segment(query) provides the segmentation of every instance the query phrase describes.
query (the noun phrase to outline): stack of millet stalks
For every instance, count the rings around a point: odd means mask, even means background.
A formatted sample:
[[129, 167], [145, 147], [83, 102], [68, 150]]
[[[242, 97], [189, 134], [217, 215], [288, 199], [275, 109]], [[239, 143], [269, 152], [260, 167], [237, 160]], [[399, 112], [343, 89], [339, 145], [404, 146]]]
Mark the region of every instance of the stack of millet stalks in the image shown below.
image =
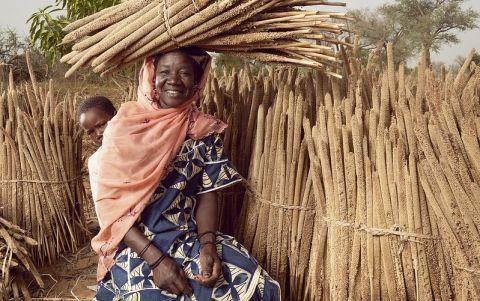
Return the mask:
[[27, 246], [33, 247], [39, 244], [27, 235], [25, 230], [0, 217], [0, 253], [1, 267], [0, 300], [7, 301], [13, 296], [16, 300], [20, 300], [20, 295], [23, 295], [24, 300], [30, 300], [30, 295], [25, 280], [34, 279], [38, 286], [43, 288], [44, 284], [42, 279], [31, 259]]
[[388, 64], [382, 69], [374, 54], [365, 69], [353, 58], [349, 58], [349, 64], [344, 66], [344, 80], [330, 77], [322, 71], [300, 72], [296, 69], [276, 69], [264, 66], [256, 75], [248, 69], [212, 76], [201, 108], [226, 120], [231, 125], [224, 138], [227, 150], [242, 174], [247, 175], [245, 199], [241, 208], [238, 187], [224, 194], [224, 224], [242, 225], [236, 234], [258, 260], [282, 286], [284, 294], [292, 300], [478, 300], [480, 296], [480, 137], [480, 67], [472, 63], [473, 51], [457, 74], [447, 73], [443, 67], [438, 73], [427, 67], [425, 55], [421, 57], [417, 70], [407, 75], [403, 65], [395, 66], [393, 48], [388, 44]]
[[73, 65], [66, 74], [66, 78], [81, 67], [91, 66], [95, 72], [106, 75], [125, 67], [155, 53], [168, 51], [183, 46], [198, 46], [208, 51], [225, 53], [259, 61], [301, 65], [325, 70], [333, 75], [338, 75], [329, 70], [340, 63], [333, 46], [343, 44], [348, 45], [340, 38], [345, 29], [344, 22], [347, 18], [343, 13], [302, 9], [313, 5], [330, 6], [344, 6], [344, 3], [314, 0], [129, 0], [72, 23], [64, 28], [67, 33], [61, 44], [74, 44], [71, 52], [63, 57], [60, 61]]
[[74, 113], [75, 104], [74, 97], [68, 94], [62, 96], [54, 89], [52, 80], [46, 84], [37, 83], [29, 62], [31, 82], [15, 83], [11, 71], [6, 91], [0, 86], [0, 176], [1, 216], [24, 229], [28, 235], [37, 241], [39, 245], [28, 247], [34, 262], [41, 266], [52, 263], [63, 253], [76, 251], [86, 240], [86, 233], [83, 209], [83, 201], [84, 195], [81, 153], [82, 143], [81, 130], [75, 120]]

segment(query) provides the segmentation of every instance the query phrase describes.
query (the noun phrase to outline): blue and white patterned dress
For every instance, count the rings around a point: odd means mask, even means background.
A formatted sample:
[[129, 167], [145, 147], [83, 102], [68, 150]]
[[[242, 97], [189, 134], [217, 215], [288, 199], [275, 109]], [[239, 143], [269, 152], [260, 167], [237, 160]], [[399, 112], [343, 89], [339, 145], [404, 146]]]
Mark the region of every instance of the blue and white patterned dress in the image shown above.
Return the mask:
[[148, 239], [153, 240], [153, 244], [163, 252], [167, 252], [184, 270], [195, 294], [190, 298], [184, 295], [173, 295], [156, 287], [148, 264], [129, 248], [121, 245], [116, 257], [116, 263], [108, 274], [99, 284], [99, 288], [95, 300], [100, 301], [123, 300], [127, 301], [206, 300], [230, 301], [235, 300], [280, 300], [280, 288], [277, 282], [272, 280], [243, 246], [230, 236], [218, 233], [217, 238], [217, 250], [222, 263], [222, 275], [213, 288], [200, 286], [193, 278], [200, 273], [199, 254], [200, 243], [197, 239], [196, 232], [195, 210], [199, 194], [217, 190], [241, 181], [240, 177], [223, 150], [223, 141], [220, 135], [214, 134], [200, 140], [186, 140], [179, 154], [171, 165], [171, 170], [156, 190], [149, 205], [141, 215], [141, 227]]

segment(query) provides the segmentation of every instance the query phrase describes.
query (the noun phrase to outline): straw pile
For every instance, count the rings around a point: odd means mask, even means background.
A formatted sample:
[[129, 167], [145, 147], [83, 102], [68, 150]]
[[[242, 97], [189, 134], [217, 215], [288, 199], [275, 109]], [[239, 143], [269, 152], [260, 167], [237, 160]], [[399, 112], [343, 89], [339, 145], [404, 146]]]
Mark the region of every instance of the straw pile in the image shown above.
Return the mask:
[[26, 246], [33, 247], [39, 245], [36, 241], [26, 235], [26, 231], [6, 220], [0, 217], [0, 248], [1, 270], [2, 276], [0, 286], [0, 300], [4, 301], [11, 300], [10, 297], [13, 296], [16, 300], [20, 300], [20, 294], [22, 294], [25, 300], [30, 300], [30, 295], [25, 280], [32, 277], [41, 288], [45, 285], [32, 261]]
[[31, 248], [33, 261], [42, 265], [53, 262], [61, 253], [76, 250], [78, 245], [85, 241], [84, 219], [82, 210], [84, 194], [81, 171], [82, 166], [81, 155], [81, 131], [75, 122], [73, 97], [66, 95], [63, 100], [59, 100], [59, 96], [54, 89], [52, 81], [47, 86], [38, 84], [31, 71], [31, 83], [15, 84], [11, 72], [8, 87], [0, 88], [0, 188], [2, 203], [0, 213], [4, 218], [19, 226], [38, 242], [37, 246]]
[[61, 44], [74, 43], [72, 52], [64, 56], [60, 61], [73, 65], [66, 74], [66, 78], [83, 66], [91, 65], [95, 72], [107, 74], [124, 67], [155, 53], [171, 50], [178, 47], [196, 45], [209, 51], [226, 53], [260, 61], [291, 64], [320, 68], [337, 65], [340, 61], [331, 45], [346, 44], [339, 39], [344, 29], [345, 14], [323, 11], [309, 11], [298, 8], [316, 5], [329, 6], [344, 6], [344, 3], [315, 0], [207, 0], [130, 0], [70, 24], [63, 29], [68, 32]]
[[[344, 71], [348, 78], [344, 80], [332, 79], [321, 71], [305, 72], [294, 69], [263, 68], [257, 76], [247, 69], [212, 78], [202, 108], [227, 120], [231, 126], [224, 139], [232, 158], [243, 174], [248, 175], [247, 190], [239, 219], [229, 218], [227, 222], [241, 225], [238, 235], [255, 256], [281, 284], [287, 297], [293, 300], [478, 300], [480, 296], [480, 140], [480, 67], [470, 64], [473, 51], [458, 74], [435, 73], [426, 66], [425, 55], [421, 60], [417, 71], [407, 77], [404, 66], [394, 67], [392, 45], [388, 46], [388, 67], [380, 71], [373, 54], [367, 68], [363, 68], [352, 58]], [[238, 191], [224, 194], [226, 211], [235, 217], [240, 209]]]

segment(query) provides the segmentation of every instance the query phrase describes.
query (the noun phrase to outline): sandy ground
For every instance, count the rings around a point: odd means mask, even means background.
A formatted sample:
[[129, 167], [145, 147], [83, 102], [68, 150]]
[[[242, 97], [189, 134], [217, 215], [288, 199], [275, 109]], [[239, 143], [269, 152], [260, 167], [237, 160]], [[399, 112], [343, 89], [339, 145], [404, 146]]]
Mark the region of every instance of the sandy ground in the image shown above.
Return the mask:
[[39, 269], [45, 282], [45, 288], [36, 290], [32, 295], [33, 300], [56, 300], [60, 301], [79, 300], [92, 300], [95, 294], [94, 290], [96, 285], [96, 275], [97, 255], [94, 253], [89, 244], [87, 244], [75, 254], [63, 255], [59, 261], [54, 265]]

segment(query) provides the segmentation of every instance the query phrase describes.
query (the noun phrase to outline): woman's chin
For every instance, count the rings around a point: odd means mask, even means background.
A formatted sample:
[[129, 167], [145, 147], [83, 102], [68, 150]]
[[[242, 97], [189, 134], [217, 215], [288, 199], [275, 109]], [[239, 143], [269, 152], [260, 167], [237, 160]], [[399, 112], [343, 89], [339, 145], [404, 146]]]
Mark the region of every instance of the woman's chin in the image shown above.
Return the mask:
[[162, 99], [161, 103], [161, 107], [166, 108], [175, 108], [179, 107], [184, 104], [187, 100], [188, 99], [180, 98], [182, 99], [173, 98], [169, 98], [167, 99]]

